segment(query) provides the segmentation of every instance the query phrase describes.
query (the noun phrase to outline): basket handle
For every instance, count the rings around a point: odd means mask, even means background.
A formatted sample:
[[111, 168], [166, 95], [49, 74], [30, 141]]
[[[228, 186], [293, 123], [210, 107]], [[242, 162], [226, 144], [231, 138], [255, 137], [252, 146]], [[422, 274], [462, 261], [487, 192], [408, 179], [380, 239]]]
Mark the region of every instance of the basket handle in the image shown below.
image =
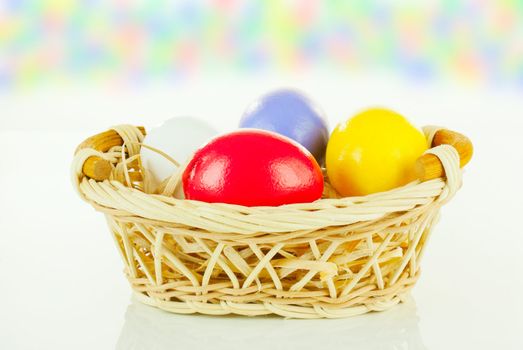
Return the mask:
[[[473, 145], [469, 138], [457, 132], [446, 129], [441, 129], [436, 132], [433, 138], [431, 147], [436, 147], [442, 145], [449, 145], [454, 147], [458, 153], [460, 158], [460, 167], [464, 166], [471, 160], [473, 153]], [[445, 176], [445, 171], [441, 162], [434, 154], [427, 153], [423, 155], [417, 160], [416, 169], [417, 178], [423, 181], [429, 180]]]
[[[119, 134], [114, 130], [109, 130], [102, 133], [90, 137], [81, 143], [76, 149], [75, 154], [82, 149], [90, 148], [104, 153], [108, 151], [113, 147], [123, 145], [123, 140]], [[97, 181], [102, 181], [109, 178], [112, 170], [112, 167], [110, 162], [97, 156], [92, 156], [87, 158], [82, 167], [82, 173], [86, 176]], [[144, 127], [140, 126], [138, 128], [145, 137], [146, 132]]]

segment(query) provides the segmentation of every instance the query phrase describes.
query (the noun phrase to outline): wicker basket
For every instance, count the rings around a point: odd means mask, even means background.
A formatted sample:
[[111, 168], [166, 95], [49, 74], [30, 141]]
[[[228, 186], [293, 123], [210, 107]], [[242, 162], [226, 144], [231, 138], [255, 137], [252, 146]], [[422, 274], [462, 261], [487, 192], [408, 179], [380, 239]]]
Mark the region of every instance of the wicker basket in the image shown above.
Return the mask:
[[472, 152], [470, 141], [461, 135], [431, 127], [424, 128], [428, 142], [434, 146], [418, 162], [422, 179], [391, 191], [360, 197], [339, 198], [326, 179], [323, 199], [310, 203], [294, 204], [277, 207], [249, 207], [176, 199], [171, 195], [180, 189], [180, 171], [161, 186], [161, 194], [152, 194], [148, 177], [141, 165], [139, 155], [145, 129], [124, 125], [87, 139], [78, 147], [72, 166], [73, 182], [81, 197], [105, 215], [112, 235], [125, 266], [125, 273], [138, 299], [145, 303], [174, 313], [199, 313], [216, 315], [235, 314], [251, 316], [273, 314], [295, 318], [338, 318], [388, 309], [404, 299], [419, 277], [419, 266], [432, 228], [438, 217], [440, 207], [452, 197], [461, 185], [461, 165], [467, 162]]

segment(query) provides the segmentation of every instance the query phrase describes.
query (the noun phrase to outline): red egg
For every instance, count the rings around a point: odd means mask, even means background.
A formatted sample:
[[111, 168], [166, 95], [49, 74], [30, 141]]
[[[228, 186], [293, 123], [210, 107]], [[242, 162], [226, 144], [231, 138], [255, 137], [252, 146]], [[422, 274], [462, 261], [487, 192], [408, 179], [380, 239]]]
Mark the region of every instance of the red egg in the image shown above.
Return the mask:
[[209, 202], [236, 204], [247, 206], [276, 206], [285, 204], [311, 202], [320, 198], [323, 191], [323, 178], [321, 170], [315, 159], [307, 150], [297, 143], [283, 136], [270, 132], [251, 129], [243, 129], [217, 137], [198, 150], [183, 173], [183, 183], [185, 198]]

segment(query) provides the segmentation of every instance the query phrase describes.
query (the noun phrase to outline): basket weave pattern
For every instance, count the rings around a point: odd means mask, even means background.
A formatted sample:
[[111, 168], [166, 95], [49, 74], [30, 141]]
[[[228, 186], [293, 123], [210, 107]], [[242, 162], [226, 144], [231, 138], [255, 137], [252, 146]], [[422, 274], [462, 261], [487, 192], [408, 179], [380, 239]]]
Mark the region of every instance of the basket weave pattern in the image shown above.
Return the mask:
[[[458, 154], [453, 147], [444, 145], [428, 150], [441, 160], [447, 177], [423, 182], [415, 182], [394, 190], [362, 197], [339, 198], [326, 179], [324, 198], [312, 203], [294, 204], [277, 207], [248, 207], [177, 199], [171, 196], [180, 186], [180, 172], [168, 181], [161, 194], [147, 194], [147, 175], [140, 165], [139, 152], [143, 136], [139, 129], [131, 126], [119, 126], [114, 128], [125, 142], [122, 146], [113, 147], [105, 153], [90, 149], [83, 149], [76, 154], [72, 167], [73, 181], [81, 197], [105, 215], [112, 235], [125, 266], [125, 272], [136, 295], [143, 302], [175, 313], [238, 314], [251, 316], [269, 314], [298, 318], [337, 318], [388, 309], [402, 300], [418, 279], [420, 263], [432, 228], [438, 217], [441, 206], [451, 198], [461, 185], [461, 173]], [[99, 182], [83, 176], [82, 165], [90, 156], [98, 156], [111, 162], [113, 169], [110, 180]], [[432, 127], [424, 130], [429, 142], [438, 128]]]

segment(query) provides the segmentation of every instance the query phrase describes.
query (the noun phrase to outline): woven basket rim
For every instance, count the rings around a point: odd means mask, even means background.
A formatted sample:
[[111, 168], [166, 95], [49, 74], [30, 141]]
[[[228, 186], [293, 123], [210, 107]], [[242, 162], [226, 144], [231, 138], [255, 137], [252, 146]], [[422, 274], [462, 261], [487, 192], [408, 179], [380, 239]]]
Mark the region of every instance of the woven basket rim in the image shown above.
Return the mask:
[[[99, 210], [120, 217], [132, 217], [136, 220], [141, 219], [151, 224], [163, 225], [178, 224], [210, 231], [247, 234], [252, 234], [262, 231], [266, 233], [288, 232], [300, 230], [317, 230], [325, 227], [349, 225], [354, 223], [380, 219], [392, 213], [405, 212], [437, 200], [448, 187], [447, 178], [439, 178], [423, 182], [417, 180], [403, 186], [386, 191], [363, 196], [332, 198], [324, 198], [308, 203], [296, 203], [277, 206], [259, 206], [249, 207], [235, 204], [207, 202], [176, 198], [160, 194], [151, 194], [137, 188], [126, 186], [125, 181], [115, 179], [100, 181], [86, 178], [81, 171], [82, 160], [94, 151], [87, 149], [84, 156], [81, 151], [77, 154], [73, 163], [73, 180], [82, 198]], [[102, 155], [112, 159], [115, 164], [122, 162], [122, 158], [115, 159], [125, 148], [130, 155], [139, 153], [141, 141], [136, 135], [134, 144], [135, 148], [121, 147], [116, 151], [108, 151]], [[124, 140], [134, 133], [142, 135], [140, 130], [133, 126], [114, 127]], [[459, 163], [453, 169], [447, 169], [460, 174]], [[456, 152], [449, 146], [442, 151]], [[178, 171], [184, 171], [181, 166]]]
[[435, 198], [439, 195], [435, 193], [445, 186], [446, 182], [443, 178], [434, 179], [424, 182], [416, 180], [406, 184], [389, 190], [361, 196], [354, 196], [334, 198], [321, 198], [311, 202], [285, 204], [277, 206], [246, 206], [235, 204], [220, 202], [207, 202], [191, 199], [183, 199], [157, 193], [148, 193], [140, 189], [128, 187], [120, 181], [116, 180], [105, 180], [101, 182], [83, 177], [81, 183], [87, 182], [91, 183], [105, 183], [117, 187], [123, 186], [131, 192], [144, 194], [150, 197], [174, 204], [188, 203], [192, 203], [199, 207], [220, 207], [245, 211], [261, 210], [259, 211], [271, 210], [271, 211], [280, 209], [301, 210], [309, 211], [322, 208], [322, 204], [329, 204], [329, 206], [339, 207], [356, 206], [377, 201], [381, 201], [400, 193], [410, 190], [414, 193], [416, 188], [425, 190], [430, 189], [434, 190], [435, 194], [430, 197]]

